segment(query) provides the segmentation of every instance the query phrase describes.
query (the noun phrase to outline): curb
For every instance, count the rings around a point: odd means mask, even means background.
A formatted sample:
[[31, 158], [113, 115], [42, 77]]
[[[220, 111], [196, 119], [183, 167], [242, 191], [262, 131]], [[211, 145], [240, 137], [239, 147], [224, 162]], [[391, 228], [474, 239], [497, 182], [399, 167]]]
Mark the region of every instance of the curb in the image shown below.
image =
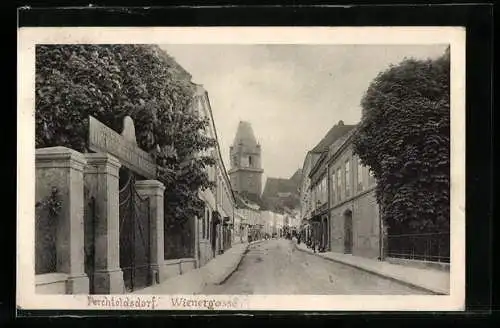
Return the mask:
[[225, 283], [238, 269], [241, 264], [242, 261], [250, 246], [251, 246], [264, 242], [264, 240], [260, 240], [258, 241], [254, 241], [247, 244], [243, 251], [240, 255], [240, 257], [238, 261], [236, 261], [236, 265], [227, 272], [220, 280], [214, 282], [213, 284], [217, 285], [221, 285]]
[[177, 281], [180, 283], [187, 275], [191, 274], [196, 276], [195, 283], [191, 282], [190, 291], [186, 294], [200, 295], [204, 288], [208, 285], [220, 285], [226, 282], [237, 269], [240, 265], [245, 254], [250, 246], [263, 242], [263, 240], [258, 240], [247, 244], [243, 249], [235, 265], [222, 274], [220, 278], [211, 279], [205, 280], [208, 275], [205, 266], [200, 267], [188, 272], [170, 278], [158, 285], [152, 285], [131, 294], [144, 294], [145, 290], [152, 290], [157, 289], [159, 285], [172, 283], [173, 281]]
[[447, 293], [426, 287], [394, 277], [393, 277], [365, 267], [340, 260], [326, 257], [319, 254], [310, 252], [306, 250], [299, 248], [297, 244], [294, 245], [298, 250], [309, 254], [317, 256], [323, 259], [338, 263], [358, 269], [378, 276], [382, 278], [394, 281], [407, 286], [437, 295], [450, 295]]

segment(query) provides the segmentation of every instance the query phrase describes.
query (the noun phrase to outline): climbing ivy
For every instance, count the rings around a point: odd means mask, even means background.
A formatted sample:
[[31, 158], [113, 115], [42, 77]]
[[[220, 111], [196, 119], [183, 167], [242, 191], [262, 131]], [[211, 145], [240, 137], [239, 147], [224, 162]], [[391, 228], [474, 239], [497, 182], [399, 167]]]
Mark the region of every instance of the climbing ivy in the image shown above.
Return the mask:
[[40, 45], [36, 47], [36, 147], [66, 146], [87, 153], [88, 118], [90, 114], [119, 133], [122, 128], [123, 117], [130, 115], [134, 121], [139, 146], [154, 157], [159, 167], [157, 179], [166, 185], [165, 203], [165, 214], [174, 222], [183, 222], [202, 211], [203, 205], [198, 196], [198, 190], [212, 186], [204, 168], [215, 164], [212, 157], [193, 155], [215, 146], [215, 141], [200, 133], [209, 123], [191, 110], [195, 87], [190, 76], [164, 51], [156, 45]]
[[52, 219], [57, 218], [59, 215], [62, 206], [62, 202], [60, 198], [59, 191], [56, 187], [52, 187], [51, 194], [35, 204], [35, 207], [45, 211], [47, 211], [48, 217]]
[[424, 60], [406, 59], [398, 65], [390, 67], [376, 77], [369, 87], [362, 100], [363, 115], [353, 142], [355, 152], [364, 164], [370, 167], [378, 183], [376, 193], [382, 216], [393, 233], [448, 231], [450, 215], [450, 58], [449, 49], [440, 58]]

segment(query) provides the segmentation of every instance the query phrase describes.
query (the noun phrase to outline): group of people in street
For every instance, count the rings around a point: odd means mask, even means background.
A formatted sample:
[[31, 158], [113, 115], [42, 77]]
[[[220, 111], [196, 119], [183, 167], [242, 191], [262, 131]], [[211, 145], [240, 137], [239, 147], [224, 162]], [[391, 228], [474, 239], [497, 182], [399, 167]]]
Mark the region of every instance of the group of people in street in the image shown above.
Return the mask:
[[316, 251], [321, 253], [326, 251], [326, 249], [325, 245], [324, 245], [314, 238], [312, 238], [310, 237], [307, 242], [306, 245], [307, 247], [312, 249], [315, 254], [316, 252]]
[[297, 234], [297, 241], [299, 245], [302, 239], [303, 240], [308, 248], [312, 249], [314, 253], [319, 252], [325, 252], [326, 250], [326, 245], [316, 238], [311, 234], [306, 238], [306, 234], [305, 231], [301, 231], [301, 232]]
[[[295, 239], [298, 244], [305, 241], [305, 235], [303, 232], [299, 232], [295, 230], [290, 229], [286, 229], [281, 233], [273, 233], [273, 234], [257, 232], [249, 233], [248, 237], [248, 241], [250, 242], [260, 240], [266, 240], [278, 238], [284, 238], [289, 240], [293, 240]], [[310, 240], [305, 242], [308, 246], [310, 244]]]

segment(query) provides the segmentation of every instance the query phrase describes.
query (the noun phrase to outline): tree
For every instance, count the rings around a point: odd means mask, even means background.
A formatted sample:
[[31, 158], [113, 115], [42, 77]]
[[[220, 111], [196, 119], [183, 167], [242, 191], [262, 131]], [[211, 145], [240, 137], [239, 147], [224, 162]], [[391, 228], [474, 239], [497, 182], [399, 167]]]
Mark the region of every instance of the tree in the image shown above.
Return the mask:
[[363, 111], [361, 121], [353, 139], [354, 151], [365, 165], [369, 167], [377, 181], [376, 193], [382, 216], [392, 233], [400, 233], [449, 231], [450, 202], [450, 56], [448, 48], [441, 58], [424, 60], [406, 59], [396, 66], [392, 66], [377, 76], [368, 88], [361, 102]]
[[203, 204], [198, 197], [198, 190], [212, 186], [204, 169], [216, 162], [211, 156], [193, 156], [215, 145], [216, 141], [199, 133], [209, 124], [191, 110], [195, 87], [189, 76], [164, 50], [152, 45], [42, 45], [36, 47], [36, 147], [65, 146], [87, 153], [88, 115], [92, 115], [116, 131], [121, 132], [123, 119], [128, 114], [134, 121], [139, 146], [154, 157], [158, 165], [158, 179], [165, 184], [165, 216], [172, 222], [181, 224], [203, 210]]

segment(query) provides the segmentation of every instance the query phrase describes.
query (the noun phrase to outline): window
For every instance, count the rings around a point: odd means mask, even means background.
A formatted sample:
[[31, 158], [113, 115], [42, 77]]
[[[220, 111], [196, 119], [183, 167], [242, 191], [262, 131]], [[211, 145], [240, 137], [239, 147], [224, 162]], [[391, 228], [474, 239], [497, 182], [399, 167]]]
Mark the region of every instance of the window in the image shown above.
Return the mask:
[[318, 203], [320, 199], [319, 198], [319, 188], [320, 188], [319, 184], [317, 184], [314, 189], [315, 189], [314, 202], [313, 206], [315, 207], [313, 208], [317, 208], [318, 207]]
[[315, 186], [311, 187], [310, 196], [311, 194], [311, 204], [314, 204], [315, 200], [315, 192], [316, 194]]
[[318, 184], [317, 189], [317, 193], [318, 205], [321, 205], [322, 203], [322, 184], [321, 180]]
[[374, 180], [376, 180], [371, 169], [368, 170], [369, 176], [368, 180], [369, 184], [370, 185], [376, 184], [375, 183], [376, 181]]
[[337, 201], [341, 201], [342, 196], [341, 189], [342, 191], [342, 186], [341, 171], [339, 167], [337, 170]]
[[335, 174], [334, 172], [331, 176], [331, 202], [334, 203], [335, 203], [336, 199], [336, 183]]
[[210, 218], [211, 214], [209, 210], [207, 210], [207, 223], [206, 227], [207, 231], [206, 232], [206, 238], [209, 239], [210, 237], [210, 220], [211, 222]]
[[321, 180], [320, 185], [320, 197], [321, 205], [324, 201], [324, 185], [323, 180]]
[[214, 171], [213, 167], [209, 167], [208, 172], [208, 174], [209, 180], [215, 182], [214, 180], [214, 176], [213, 171]]
[[322, 181], [319, 181], [317, 187], [317, 194], [318, 192], [317, 198], [319, 202], [318, 203], [319, 206], [322, 202]]
[[222, 193], [221, 178], [219, 174], [218, 176], [217, 185], [216, 200], [218, 204], [222, 204]]
[[241, 160], [240, 166], [243, 167], [248, 167], [249, 165], [248, 161], [249, 159], [248, 157], [244, 156], [243, 157], [242, 155]]
[[205, 239], [206, 237], [206, 224], [207, 214], [208, 210], [206, 210], [202, 219], [202, 238]]
[[249, 156], [248, 161], [250, 167], [253, 167], [252, 158], [252, 156]]
[[322, 180], [322, 200], [325, 204], [328, 200], [327, 178], [325, 175]]
[[345, 194], [346, 198], [349, 197], [350, 197], [350, 163], [348, 159], [345, 163]]
[[358, 191], [362, 191], [364, 187], [363, 183], [363, 179], [364, 167], [361, 163], [361, 161], [362, 160], [358, 159], [357, 174], [357, 189]]

